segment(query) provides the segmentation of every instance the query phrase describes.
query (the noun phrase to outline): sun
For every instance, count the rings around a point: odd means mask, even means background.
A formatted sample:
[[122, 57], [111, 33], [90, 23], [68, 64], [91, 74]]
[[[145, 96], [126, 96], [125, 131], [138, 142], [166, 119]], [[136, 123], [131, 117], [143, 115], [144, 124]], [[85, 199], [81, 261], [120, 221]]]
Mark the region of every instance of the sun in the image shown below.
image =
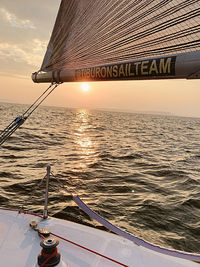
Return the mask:
[[83, 92], [88, 92], [90, 88], [90, 85], [88, 83], [84, 82], [81, 84], [81, 88]]

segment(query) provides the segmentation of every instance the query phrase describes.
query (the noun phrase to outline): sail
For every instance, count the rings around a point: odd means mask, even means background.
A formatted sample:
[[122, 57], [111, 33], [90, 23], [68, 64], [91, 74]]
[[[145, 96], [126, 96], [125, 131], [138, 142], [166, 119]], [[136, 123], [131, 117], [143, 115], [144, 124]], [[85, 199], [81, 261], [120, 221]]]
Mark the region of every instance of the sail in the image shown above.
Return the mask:
[[59, 82], [89, 80], [87, 81], [145, 79], [186, 78], [200, 78], [200, 0], [91, 0], [62, 0], [54, 27], [40, 71], [32, 75], [34, 82], [47, 82], [52, 81]]

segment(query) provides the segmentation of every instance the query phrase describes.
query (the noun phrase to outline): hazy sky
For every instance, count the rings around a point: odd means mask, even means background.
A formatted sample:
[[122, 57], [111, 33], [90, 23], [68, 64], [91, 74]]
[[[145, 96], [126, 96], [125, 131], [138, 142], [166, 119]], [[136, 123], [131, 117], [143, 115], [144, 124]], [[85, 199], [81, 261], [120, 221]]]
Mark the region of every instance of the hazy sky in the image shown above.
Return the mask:
[[[41, 65], [55, 20], [60, 0], [36, 0], [32, 1], [22, 0], [18, 1], [10, 0], [1, 0], [0, 5], [0, 75], [1, 79], [0, 96], [0, 101], [23, 103], [32, 103], [46, 88], [48, 84], [34, 84], [31, 79], [31, 73], [37, 71]], [[143, 81], [111, 82], [96, 82], [90, 83], [90, 88], [87, 92], [83, 92], [80, 83], [66, 83], [59, 86], [45, 102], [46, 105], [52, 105], [69, 107], [92, 108], [107, 108], [134, 111], [160, 111], [173, 113], [179, 115], [200, 117], [200, 80], [189, 81], [185, 80], [164, 80], [162, 81]]]

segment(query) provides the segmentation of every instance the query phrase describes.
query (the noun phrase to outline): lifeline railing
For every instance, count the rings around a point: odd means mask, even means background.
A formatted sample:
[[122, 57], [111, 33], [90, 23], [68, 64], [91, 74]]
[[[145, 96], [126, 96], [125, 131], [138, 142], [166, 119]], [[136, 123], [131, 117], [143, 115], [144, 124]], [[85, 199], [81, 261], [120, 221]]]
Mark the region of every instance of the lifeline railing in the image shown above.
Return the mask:
[[78, 206], [81, 210], [82, 210], [92, 218], [98, 222], [109, 230], [135, 243], [136, 245], [141, 246], [156, 252], [170, 256], [176, 257], [192, 261], [200, 262], [200, 254], [193, 253], [189, 253], [181, 251], [166, 248], [150, 243], [127, 232], [117, 227], [102, 217], [92, 210], [80, 199], [78, 195], [73, 195], [73, 193], [69, 190], [65, 188], [61, 181], [52, 174], [50, 165], [47, 165], [46, 184], [45, 202], [43, 216], [44, 220], [48, 215], [48, 192], [47, 192], [49, 185], [50, 173], [57, 180], [65, 191], [71, 195], [74, 201]]

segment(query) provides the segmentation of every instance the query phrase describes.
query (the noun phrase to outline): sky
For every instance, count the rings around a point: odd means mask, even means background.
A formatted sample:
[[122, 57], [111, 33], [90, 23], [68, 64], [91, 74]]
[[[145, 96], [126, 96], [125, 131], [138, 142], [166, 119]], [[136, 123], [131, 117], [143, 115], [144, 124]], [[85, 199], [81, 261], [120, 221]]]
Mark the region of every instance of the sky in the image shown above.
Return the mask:
[[[0, 102], [22, 103], [31, 104], [47, 88], [48, 84], [34, 84], [31, 79], [31, 74], [40, 69], [49, 39], [52, 31], [59, 6], [61, 0], [36, 0], [32, 1], [22, 0], [18, 1], [10, 0], [1, 0], [0, 5], [0, 80], [1, 84], [0, 89]], [[88, 90], [84, 90], [82, 83], [65, 83], [59, 86], [45, 101], [45, 105], [61, 106], [65, 107], [99, 109], [99, 108], [133, 112], [165, 112], [176, 115], [194, 117], [200, 117], [200, 80], [158, 80], [156, 81], [130, 81], [108, 82], [90, 82]]]

